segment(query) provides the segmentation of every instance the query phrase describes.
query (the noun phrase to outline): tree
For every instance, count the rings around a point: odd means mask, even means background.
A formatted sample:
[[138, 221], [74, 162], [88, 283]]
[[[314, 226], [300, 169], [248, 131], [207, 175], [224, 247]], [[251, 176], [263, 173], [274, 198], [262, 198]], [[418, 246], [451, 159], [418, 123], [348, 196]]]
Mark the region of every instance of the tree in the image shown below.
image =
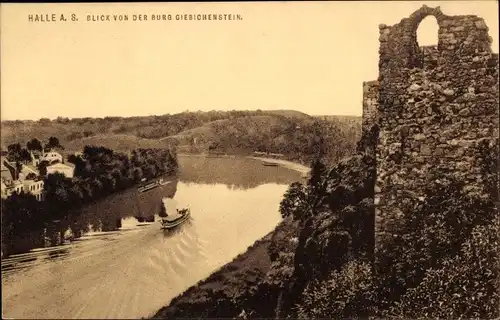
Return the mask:
[[43, 176], [47, 175], [47, 166], [49, 165], [48, 161], [44, 161], [46, 160], [42, 161], [38, 164], [38, 169], [41, 176]]
[[23, 166], [21, 162], [18, 159], [15, 163], [15, 177], [12, 177], [16, 180], [19, 179], [19, 174], [21, 171]]
[[8, 151], [8, 157], [10, 161], [19, 161], [20, 159], [21, 151], [22, 149], [20, 144], [19, 143], [16, 143], [8, 145], [7, 149]]
[[24, 178], [27, 180], [34, 180], [38, 177], [37, 176], [35, 173], [31, 172]]
[[313, 214], [317, 214], [321, 205], [325, 199], [328, 180], [326, 177], [327, 169], [319, 157], [312, 161], [311, 167], [310, 176], [307, 182], [306, 192], [310, 208], [309, 212]]
[[57, 148], [64, 149], [62, 145], [60, 143], [59, 139], [56, 137], [50, 137], [48, 142], [45, 146], [46, 149], [53, 149]]
[[160, 206], [160, 211], [159, 216], [162, 217], [167, 217], [167, 214], [165, 206], [163, 202], [162, 202]]
[[72, 183], [71, 179], [67, 178], [61, 173], [56, 173], [50, 174], [44, 179], [45, 202], [49, 209], [54, 214], [57, 219], [62, 218], [63, 216], [71, 206], [70, 189], [72, 187]]
[[139, 167], [138, 167], [134, 169], [134, 181], [137, 182], [141, 181], [141, 180], [143, 177], [143, 172], [141, 168]]
[[114, 178], [109, 174], [106, 175], [100, 178], [101, 183], [102, 181], [103, 187], [103, 191], [106, 193], [112, 193], [116, 188], [116, 182]]
[[24, 163], [27, 163], [31, 161], [31, 155], [27, 149], [25, 148], [23, 148], [20, 152], [19, 156], [19, 160]]
[[[32, 194], [21, 192], [20, 194], [14, 193], [8, 198], [2, 201], [3, 208], [2, 213], [2, 225], [7, 228], [7, 232], [13, 232], [9, 235], [19, 234], [23, 231], [38, 229], [41, 226], [43, 217], [41, 212], [42, 208], [40, 204]], [[4, 231], [2, 227], [2, 234]]]
[[320, 158], [316, 158], [311, 162], [311, 167], [310, 176], [308, 180], [308, 186], [312, 189], [313, 193], [320, 185], [324, 175], [326, 172], [326, 167], [323, 163]]
[[68, 162], [73, 164], [75, 165], [74, 176], [83, 178], [88, 176], [87, 172], [91, 170], [86, 170], [86, 166], [87, 164], [85, 160], [80, 156], [74, 155], [73, 154], [68, 156]]
[[299, 219], [306, 214], [307, 206], [308, 205], [306, 192], [303, 184], [299, 182], [295, 182], [290, 185], [283, 198], [280, 204], [280, 212], [283, 218], [291, 216], [295, 219]]
[[40, 153], [43, 149], [41, 141], [35, 138], [33, 138], [33, 139], [27, 142], [27, 150], [32, 151], [40, 151]]
[[324, 157], [327, 154], [325, 137], [327, 133], [325, 129], [325, 123], [320, 120], [315, 120], [311, 126], [312, 135], [311, 140], [309, 143], [309, 152], [314, 158], [319, 159]]
[[77, 184], [75, 183], [70, 187], [69, 192], [70, 200], [72, 204], [72, 206], [77, 207], [82, 204], [82, 203], [84, 199], [84, 192], [82, 188]]

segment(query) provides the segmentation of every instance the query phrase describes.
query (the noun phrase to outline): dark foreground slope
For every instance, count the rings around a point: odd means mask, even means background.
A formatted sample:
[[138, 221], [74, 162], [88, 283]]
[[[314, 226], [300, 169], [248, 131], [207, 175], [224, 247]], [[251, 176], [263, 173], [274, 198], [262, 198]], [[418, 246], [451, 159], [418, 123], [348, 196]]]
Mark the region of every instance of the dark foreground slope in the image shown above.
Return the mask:
[[473, 318], [490, 319], [499, 317], [499, 220], [496, 202], [498, 192], [497, 159], [498, 141], [484, 141], [478, 148], [484, 161], [483, 169], [487, 176], [483, 190], [471, 189], [459, 179], [429, 185], [425, 191], [426, 197], [418, 203], [411, 203], [402, 215], [399, 227], [407, 234], [404, 238], [381, 244], [374, 260], [373, 198], [375, 171], [374, 159], [364, 153], [344, 160], [331, 169], [317, 164], [312, 168], [311, 177], [307, 184], [291, 184], [280, 209], [286, 219], [271, 235], [199, 285], [191, 288], [156, 314], [154, 318], [275, 318], [393, 318], [397, 319], [420, 318]]
[[[282, 202], [282, 213], [284, 220], [272, 233], [256, 243], [253, 247], [204, 281], [188, 290], [180, 296], [172, 300], [169, 306], [161, 309], [154, 318], [186, 318], [200, 317], [207, 318], [214, 317], [221, 318], [246, 317], [274, 317], [277, 309], [287, 308], [294, 296], [288, 290], [298, 270], [305, 268], [300, 259], [312, 259], [307, 265], [321, 265], [321, 259], [331, 259], [333, 264], [336, 256], [317, 253], [318, 246], [311, 243], [316, 242], [324, 247], [324, 251], [335, 250], [336, 241], [343, 236], [345, 229], [337, 225], [337, 218], [328, 216], [329, 207], [340, 206], [363, 201], [366, 190], [370, 190], [369, 178], [364, 178], [363, 174], [372, 174], [367, 168], [371, 164], [370, 159], [362, 156], [356, 156], [341, 163], [338, 168], [343, 174], [343, 178], [335, 171], [324, 168], [313, 168], [310, 181], [306, 184], [293, 183], [284, 198], [292, 201], [294, 197], [301, 197], [291, 205], [286, 200]], [[336, 199], [349, 186], [354, 186], [356, 195], [344, 203], [339, 203]], [[366, 243], [371, 243], [372, 239], [369, 234], [366, 241], [359, 241], [365, 234], [352, 230], [356, 248], [366, 247]], [[310, 209], [318, 210], [319, 214], [312, 219], [306, 218]], [[368, 223], [365, 228], [371, 234], [373, 227]], [[311, 228], [317, 228], [316, 232], [308, 234]], [[355, 184], [354, 180], [360, 180], [361, 184]], [[362, 210], [370, 210], [369, 205]], [[330, 232], [330, 228], [338, 231]], [[329, 260], [324, 260], [327, 266]]]

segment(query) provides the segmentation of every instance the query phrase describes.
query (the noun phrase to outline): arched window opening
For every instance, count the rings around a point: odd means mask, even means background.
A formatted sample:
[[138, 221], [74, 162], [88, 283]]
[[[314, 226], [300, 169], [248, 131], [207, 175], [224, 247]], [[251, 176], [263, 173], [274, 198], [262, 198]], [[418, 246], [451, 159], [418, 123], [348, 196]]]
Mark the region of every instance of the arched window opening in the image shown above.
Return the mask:
[[421, 21], [417, 29], [417, 42], [419, 47], [426, 46], [437, 46], [438, 42], [438, 37], [439, 27], [437, 21], [435, 17], [431, 15], [429, 15]]
[[423, 19], [420, 23], [416, 31], [416, 37], [419, 55], [420, 67], [425, 68], [432, 68], [437, 65], [438, 49], [438, 41], [439, 27], [436, 18], [431, 15]]

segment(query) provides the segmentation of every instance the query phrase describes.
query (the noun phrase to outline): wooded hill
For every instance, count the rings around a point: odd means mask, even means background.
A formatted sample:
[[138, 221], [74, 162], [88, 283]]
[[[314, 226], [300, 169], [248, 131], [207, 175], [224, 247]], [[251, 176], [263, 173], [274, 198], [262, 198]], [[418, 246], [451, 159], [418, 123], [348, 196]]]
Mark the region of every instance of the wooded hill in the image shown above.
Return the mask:
[[78, 118], [72, 119], [60, 117], [54, 120], [42, 119], [35, 121], [2, 121], [2, 135], [1, 139], [2, 149], [6, 149], [9, 144], [19, 142], [24, 146], [33, 137], [45, 141], [52, 137], [57, 137], [67, 152], [81, 151], [86, 145], [102, 146], [117, 151], [128, 151], [138, 148], [161, 148], [176, 145], [179, 152], [188, 152], [199, 153], [214, 152], [246, 154], [258, 151], [284, 154], [289, 159], [304, 162], [310, 161], [310, 155], [320, 152], [326, 153], [332, 160], [344, 157], [344, 153], [352, 151], [361, 133], [361, 117], [312, 116], [293, 110], [258, 111], [230, 111], [186, 112], [170, 115], [135, 117]]

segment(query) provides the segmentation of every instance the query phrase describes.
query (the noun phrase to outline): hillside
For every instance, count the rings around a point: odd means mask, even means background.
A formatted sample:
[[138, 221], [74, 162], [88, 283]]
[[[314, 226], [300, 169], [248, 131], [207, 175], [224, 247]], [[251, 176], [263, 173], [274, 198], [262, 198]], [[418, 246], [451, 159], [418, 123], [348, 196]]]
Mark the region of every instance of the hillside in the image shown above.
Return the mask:
[[362, 120], [362, 116], [353, 116], [333, 115], [314, 115], [313, 118], [318, 118], [323, 120], [327, 120], [333, 122], [343, 123], [356, 124], [361, 124]]
[[233, 111], [187, 112], [171, 115], [123, 118], [119, 117], [69, 119], [60, 117], [54, 120], [42, 119], [35, 121], [2, 121], [1, 147], [5, 150], [9, 144], [20, 142], [23, 147], [33, 137], [45, 142], [50, 137], [57, 137], [67, 152], [81, 151], [85, 145], [99, 145], [119, 151], [126, 151], [136, 148], [158, 148], [176, 145], [180, 152], [197, 153], [216, 152], [246, 154], [259, 151], [284, 154], [288, 159], [307, 163], [315, 153], [319, 152], [318, 145], [335, 145], [334, 150], [323, 150], [334, 161], [346, 155], [342, 150], [353, 151], [361, 132], [361, 121], [357, 118], [332, 117], [327, 119], [313, 117], [301, 112], [290, 110], [258, 111]]
[[[498, 254], [498, 230], [500, 222], [495, 205], [497, 189], [496, 152], [499, 141], [483, 143], [477, 150], [485, 160], [483, 169], [487, 172], [484, 189], [480, 191], [469, 188], [458, 180], [451, 180], [442, 185], [437, 182], [426, 187], [424, 200], [417, 206], [409, 203], [398, 226], [405, 233], [405, 237], [384, 243], [379, 247], [379, 259], [374, 260], [374, 208], [375, 158], [368, 154], [360, 153], [345, 159], [333, 166], [314, 165], [309, 180], [306, 184], [295, 183], [290, 186], [281, 203], [280, 210], [284, 220], [275, 230], [233, 261], [214, 273], [210, 277], [185, 291], [156, 313], [152, 318], [163, 319], [188, 318], [230, 318], [237, 319], [260, 318], [305, 319], [365, 319], [370, 318], [393, 319], [427, 319], [431, 318], [476, 319], [498, 319], [498, 268], [500, 261]], [[249, 262], [259, 261], [254, 268], [249, 268]], [[376, 263], [377, 273], [373, 272]]]
[[131, 135], [123, 134], [102, 134], [68, 141], [64, 145], [66, 150], [71, 151], [77, 151], [82, 150], [87, 145], [104, 146], [113, 150], [121, 152], [128, 151], [137, 148], [161, 148], [170, 146], [168, 142], [156, 139], [146, 139]]

